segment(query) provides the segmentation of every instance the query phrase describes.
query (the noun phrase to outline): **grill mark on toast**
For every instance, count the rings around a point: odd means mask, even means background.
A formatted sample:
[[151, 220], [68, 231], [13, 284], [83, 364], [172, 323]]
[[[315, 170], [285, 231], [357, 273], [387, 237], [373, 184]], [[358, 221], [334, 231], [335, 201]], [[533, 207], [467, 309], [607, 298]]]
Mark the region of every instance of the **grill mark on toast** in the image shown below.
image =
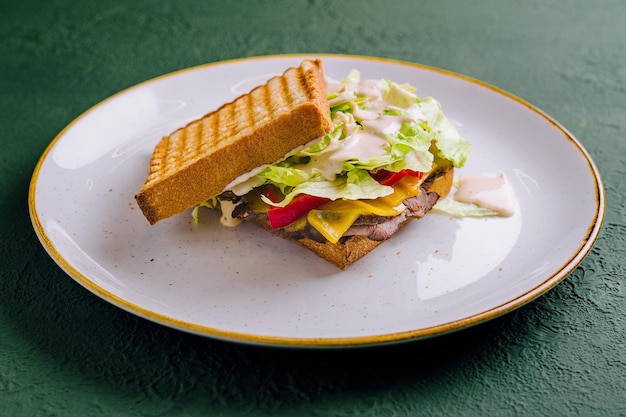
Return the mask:
[[304, 78], [304, 73], [301, 69], [299, 72], [298, 70], [294, 81], [295, 85], [291, 87], [293, 88], [292, 89], [297, 91], [297, 96], [308, 98], [308, 94], [305, 87], [306, 83], [306, 81]]
[[185, 129], [185, 139], [182, 143], [182, 147], [181, 152], [182, 152], [183, 164], [187, 164], [191, 160], [195, 159], [198, 155], [199, 143], [201, 141], [202, 129], [202, 124], [199, 122], [191, 124], [189, 129]]
[[232, 120], [237, 120], [237, 124], [233, 128], [233, 132], [240, 133], [255, 126], [255, 121], [253, 115], [254, 112], [250, 102], [251, 98], [249, 95], [240, 97], [235, 103], [233, 107]]
[[280, 86], [279, 90], [280, 106], [277, 106], [279, 109], [285, 102], [289, 102], [291, 97], [293, 97], [290, 90], [289, 85], [289, 79], [285, 78], [280, 78], [279, 80]]
[[213, 118], [207, 117], [209, 118], [204, 118], [200, 120], [201, 129], [200, 136], [201, 140], [199, 142], [200, 153], [203, 154], [208, 152], [209, 148], [209, 143], [208, 138], [212, 137], [212, 130], [211, 119]]
[[263, 120], [265, 111], [264, 110], [264, 106], [256, 106], [257, 100], [262, 99], [266, 89], [262, 88], [258, 90], [256, 95], [260, 97], [255, 97], [251, 94], [242, 97], [245, 105], [244, 107], [244, 111], [247, 117], [246, 120], [246, 124], [250, 126], [256, 126]]
[[[209, 134], [211, 138], [216, 137], [218, 136], [219, 128], [219, 121], [217, 117], [212, 116], [207, 118], [206, 119], [207, 129]], [[207, 150], [210, 150], [211, 146], [211, 143], [207, 143]]]

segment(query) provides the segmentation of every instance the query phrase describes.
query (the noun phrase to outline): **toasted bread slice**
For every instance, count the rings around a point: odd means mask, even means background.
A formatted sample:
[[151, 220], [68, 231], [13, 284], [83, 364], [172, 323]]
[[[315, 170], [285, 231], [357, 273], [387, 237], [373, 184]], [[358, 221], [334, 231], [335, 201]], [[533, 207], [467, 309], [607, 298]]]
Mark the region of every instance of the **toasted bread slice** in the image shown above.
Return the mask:
[[[297, 243], [307, 248], [319, 256], [342, 270], [346, 270], [349, 266], [369, 253], [411, 221], [423, 217], [430, 208], [429, 206], [424, 212], [415, 212], [402, 218], [400, 223], [393, 224], [389, 236], [374, 239], [364, 235], [355, 235], [345, 236], [336, 243], [316, 240], [305, 236], [298, 232], [291, 232], [284, 229], [272, 229], [266, 216], [253, 216], [242, 218], [263, 227], [277, 236]], [[429, 204], [433, 205], [441, 198], [445, 197], [450, 191], [453, 184], [454, 170], [451, 166], [444, 170], [434, 173], [431, 178], [427, 178], [421, 191], [429, 195]], [[386, 221], [394, 222], [392, 217]]]
[[145, 216], [151, 224], [179, 213], [219, 194], [234, 179], [260, 166], [277, 162], [293, 149], [330, 132], [332, 125], [329, 107], [326, 97], [326, 80], [321, 60], [304, 60], [299, 67], [286, 70], [283, 75], [272, 78], [266, 84], [259, 87], [163, 138], [154, 149], [146, 181], [135, 198]]

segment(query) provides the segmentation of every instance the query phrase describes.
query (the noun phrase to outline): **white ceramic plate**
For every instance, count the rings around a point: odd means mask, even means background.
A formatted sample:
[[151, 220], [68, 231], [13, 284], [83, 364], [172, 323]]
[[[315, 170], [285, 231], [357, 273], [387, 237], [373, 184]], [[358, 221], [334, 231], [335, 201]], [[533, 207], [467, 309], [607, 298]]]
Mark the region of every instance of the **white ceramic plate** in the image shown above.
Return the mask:
[[551, 289], [579, 264], [598, 236], [604, 213], [604, 194], [597, 168], [579, 142], [553, 119], [517, 97], [467, 77], [415, 64], [376, 58], [322, 55], [327, 75], [338, 80], [357, 68], [364, 78], [385, 78], [414, 85], [419, 96], [434, 96], [443, 104], [444, 112], [475, 147], [469, 163], [458, 175], [507, 174], [517, 198], [517, 213], [513, 218], [455, 219], [434, 213], [412, 224], [343, 273], [296, 244], [276, 238], [251, 224], [229, 229], [221, 226], [212, 212], [204, 211], [201, 225], [195, 225], [187, 212], [150, 227], [133, 200], [144, 181], [152, 148], [161, 137], [243, 93], [290, 66], [297, 66], [305, 56], [291, 55], [252, 58], [216, 63], [172, 73], [130, 88], [93, 107], [65, 128], [45, 151], [34, 172], [29, 195], [30, 214], [38, 237], [49, 254], [71, 277], [102, 298], [130, 312], [165, 325], [206, 336], [255, 344], [290, 346], [362, 346], [404, 341], [432, 336], [473, 325], [506, 313]]

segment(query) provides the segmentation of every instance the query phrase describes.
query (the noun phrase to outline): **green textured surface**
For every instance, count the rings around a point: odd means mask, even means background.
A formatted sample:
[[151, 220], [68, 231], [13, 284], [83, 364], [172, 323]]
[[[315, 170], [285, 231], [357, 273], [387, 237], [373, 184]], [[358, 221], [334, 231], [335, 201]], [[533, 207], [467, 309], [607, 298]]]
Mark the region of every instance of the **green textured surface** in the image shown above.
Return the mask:
[[[626, 3], [620, 0], [508, 1], [244, 1], [38, 1], [0, 2], [0, 228], [0, 416], [152, 416], [195, 415], [405, 416], [626, 415], [626, 295], [624, 266], [626, 259], [626, 186], [624, 182], [626, 146]], [[299, 350], [255, 347], [209, 340], [159, 326], [117, 309], [83, 289], [56, 266], [38, 242], [28, 218], [27, 193], [32, 171], [41, 153], [60, 130], [89, 107], [128, 86], [177, 69], [218, 60], [268, 54], [305, 52], [342, 53], [390, 57], [436, 66], [478, 78], [525, 98], [557, 119], [583, 143], [599, 167], [608, 194], [604, 228], [592, 252], [574, 272], [546, 295], [503, 317], [451, 335], [403, 345], [353, 350]]]

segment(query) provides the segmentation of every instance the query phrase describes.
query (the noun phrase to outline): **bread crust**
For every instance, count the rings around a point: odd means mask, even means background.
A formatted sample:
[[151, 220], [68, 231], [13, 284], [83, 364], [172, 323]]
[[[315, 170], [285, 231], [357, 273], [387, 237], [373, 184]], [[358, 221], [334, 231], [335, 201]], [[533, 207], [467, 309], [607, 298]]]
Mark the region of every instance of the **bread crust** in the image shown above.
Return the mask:
[[332, 125], [329, 106], [326, 97], [326, 80], [321, 60], [304, 60], [299, 67], [286, 70], [282, 75], [270, 79], [266, 84], [259, 87], [161, 139], [154, 149], [147, 178], [143, 186], [135, 197], [138, 204], [148, 221], [152, 224], [190, 208], [221, 193], [232, 180], [260, 166], [277, 162], [293, 149], [330, 132]]

